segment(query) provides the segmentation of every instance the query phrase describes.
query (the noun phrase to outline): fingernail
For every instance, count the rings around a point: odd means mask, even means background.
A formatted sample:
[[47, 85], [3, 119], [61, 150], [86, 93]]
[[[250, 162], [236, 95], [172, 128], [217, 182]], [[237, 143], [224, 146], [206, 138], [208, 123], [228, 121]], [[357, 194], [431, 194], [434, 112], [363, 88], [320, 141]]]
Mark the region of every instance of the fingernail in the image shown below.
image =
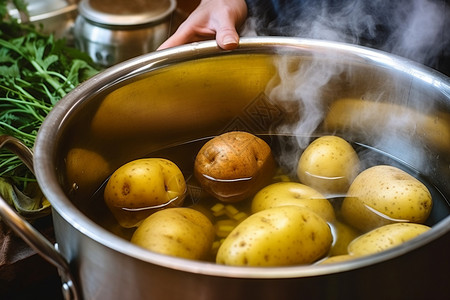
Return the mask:
[[231, 36], [226, 36], [225, 38], [224, 36], [223, 43], [225, 45], [230, 45], [235, 44], [233, 45], [237, 44], [237, 42], [235, 38]]

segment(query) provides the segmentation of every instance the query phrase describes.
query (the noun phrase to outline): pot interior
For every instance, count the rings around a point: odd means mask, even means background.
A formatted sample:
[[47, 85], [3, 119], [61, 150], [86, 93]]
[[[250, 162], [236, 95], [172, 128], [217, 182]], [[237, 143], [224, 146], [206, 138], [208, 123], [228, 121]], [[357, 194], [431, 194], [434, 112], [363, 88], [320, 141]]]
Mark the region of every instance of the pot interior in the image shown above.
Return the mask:
[[[399, 166], [424, 182], [432, 192], [435, 203], [427, 224], [433, 226], [441, 222], [449, 222], [450, 174], [450, 91], [448, 78], [416, 64], [384, 53], [337, 43], [285, 39], [267, 43], [243, 40], [239, 50], [231, 52], [220, 51], [211, 43], [184, 46], [176, 50], [168, 50], [143, 56], [112, 67], [80, 87], [63, 100], [59, 112], [49, 118], [60, 118], [56, 141], [50, 160], [58, 171], [59, 186], [69, 201], [85, 215], [106, 230], [125, 238], [129, 238], [130, 232], [118, 226], [98, 195], [105, 180], [122, 164], [137, 158], [166, 155], [177, 160], [187, 180], [192, 177], [193, 155], [171, 156], [170, 152], [186, 145], [198, 145], [198, 141], [233, 130], [247, 131], [263, 137], [276, 146], [282, 157], [279, 162], [289, 171], [295, 166], [300, 153], [313, 138], [324, 135], [339, 135], [361, 150], [363, 166], [385, 163]], [[191, 184], [189, 205], [198, 201], [198, 186]], [[64, 208], [57, 199], [52, 203], [57, 211]]]

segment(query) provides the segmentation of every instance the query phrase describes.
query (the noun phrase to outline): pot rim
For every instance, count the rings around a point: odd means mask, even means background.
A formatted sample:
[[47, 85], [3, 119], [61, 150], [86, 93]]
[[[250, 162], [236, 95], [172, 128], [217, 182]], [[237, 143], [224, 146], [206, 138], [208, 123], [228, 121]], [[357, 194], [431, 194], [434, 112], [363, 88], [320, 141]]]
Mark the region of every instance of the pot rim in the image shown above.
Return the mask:
[[155, 7], [159, 10], [153, 11], [151, 9], [127, 14], [115, 14], [98, 10], [92, 6], [89, 0], [84, 0], [79, 3], [78, 8], [79, 14], [89, 22], [106, 26], [134, 26], [154, 23], [165, 19], [175, 11], [177, 3], [176, 0], [166, 0], [164, 4], [167, 4], [163, 7]]
[[239, 48], [231, 51], [220, 50], [215, 41], [198, 42], [142, 55], [111, 67], [103, 71], [80, 85], [58, 102], [45, 119], [37, 135], [34, 151], [34, 163], [37, 180], [44, 194], [52, 205], [52, 209], [82, 234], [109, 248], [121, 253], [152, 264], [186, 272], [232, 278], [255, 278], [266, 279], [306, 277], [330, 274], [361, 268], [395, 258], [425, 245], [450, 231], [450, 215], [440, 221], [418, 239], [411, 240], [397, 247], [375, 254], [343, 262], [330, 264], [277, 267], [234, 267], [167, 256], [149, 251], [113, 234], [95, 223], [79, 211], [71, 202], [58, 184], [58, 179], [52, 157], [56, 154], [56, 143], [48, 141], [56, 141], [68, 115], [91, 96], [105, 90], [119, 82], [148, 71], [179, 62], [216, 55], [224, 55], [249, 51], [268, 51], [272, 53], [280, 47], [291, 49], [313, 49], [317, 51], [327, 51], [344, 52], [364, 61], [388, 66], [432, 85], [450, 100], [450, 78], [432, 69], [407, 59], [377, 50], [338, 42], [286, 37], [253, 37], [249, 38], [241, 38]]

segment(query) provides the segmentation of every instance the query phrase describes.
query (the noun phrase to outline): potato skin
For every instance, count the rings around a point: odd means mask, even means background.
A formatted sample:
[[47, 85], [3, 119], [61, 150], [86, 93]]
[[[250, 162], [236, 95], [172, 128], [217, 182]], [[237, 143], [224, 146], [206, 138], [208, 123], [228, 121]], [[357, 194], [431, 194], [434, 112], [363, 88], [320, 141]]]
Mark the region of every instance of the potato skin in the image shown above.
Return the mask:
[[269, 185], [260, 190], [253, 198], [251, 208], [252, 214], [262, 210], [274, 207], [289, 205], [296, 205], [310, 209], [319, 215], [327, 221], [331, 222], [335, 220], [335, 216], [333, 207], [329, 201], [320, 193], [314, 189], [303, 184], [295, 182], [278, 182]]
[[326, 259], [320, 261], [318, 264], [327, 264], [344, 262], [355, 258], [356, 257], [348, 254], [343, 254], [341, 255], [331, 256], [326, 258]]
[[158, 158], [147, 158], [135, 160], [125, 164], [116, 170], [109, 179], [104, 192], [104, 198], [105, 202], [121, 226], [128, 228], [138, 226], [142, 220], [159, 209], [182, 205], [186, 194], [186, 185], [183, 174], [176, 164], [166, 159]]
[[392, 166], [382, 165], [378, 165], [367, 169], [358, 175], [350, 187], [347, 195], [342, 203], [341, 212], [343, 217], [350, 225], [365, 232], [380, 226], [396, 222], [403, 222], [424, 223], [430, 214], [432, 206], [432, 198], [430, 193], [426, 186], [414, 177], [400, 169]]
[[199, 211], [185, 207], [179, 207], [177, 208], [169, 208], [158, 211], [146, 218], [136, 230], [131, 238], [131, 242], [147, 249], [158, 253], [190, 259], [199, 260], [205, 259], [209, 255], [214, 237], [214, 232], [213, 225], [209, 219]]
[[296, 206], [281, 206], [260, 211], [250, 216], [239, 224], [228, 236], [220, 247], [216, 257], [216, 263], [221, 264], [239, 266], [281, 266], [312, 263], [325, 255], [328, 251], [332, 242], [332, 237], [330, 229], [324, 219], [309, 209]]
[[357, 154], [351, 145], [343, 139], [337, 136], [322, 136], [313, 141], [304, 151], [300, 157], [297, 169], [297, 174], [300, 182], [313, 188], [325, 195], [332, 194], [345, 194], [350, 184], [356, 176], [359, 171], [360, 160]]
[[236, 131], [223, 134], [214, 138], [209, 141], [201, 148], [196, 157], [194, 167], [194, 173], [196, 178], [204, 190], [221, 201], [229, 203], [237, 202], [251, 197], [261, 188], [269, 183], [275, 171], [275, 162], [269, 145], [261, 139], [249, 133]]
[[362, 234], [350, 226], [337, 220], [331, 223], [332, 232], [334, 236], [333, 244], [329, 252], [329, 256], [337, 256], [344, 255], [348, 254], [348, 245], [356, 238]]
[[374, 254], [391, 248], [399, 245], [429, 230], [431, 228], [423, 224], [409, 223], [395, 223], [382, 226], [366, 233], [355, 239], [349, 244], [348, 249], [349, 254], [353, 256], [360, 256]]
[[73, 190], [75, 186], [76, 196], [79, 198], [90, 197], [95, 191], [110, 174], [113, 170], [106, 159], [94, 150], [83, 148], [71, 148], [69, 151], [65, 160], [66, 164], [67, 180]]

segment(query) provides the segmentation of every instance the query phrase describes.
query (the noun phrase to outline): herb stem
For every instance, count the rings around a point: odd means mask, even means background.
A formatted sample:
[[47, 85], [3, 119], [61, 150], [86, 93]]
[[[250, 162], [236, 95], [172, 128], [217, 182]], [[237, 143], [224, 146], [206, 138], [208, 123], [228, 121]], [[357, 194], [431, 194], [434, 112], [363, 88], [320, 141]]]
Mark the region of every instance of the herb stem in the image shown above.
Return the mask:
[[0, 101], [6, 101], [15, 104], [20, 105], [22, 104], [28, 106], [32, 106], [32, 107], [44, 110], [46, 112], [50, 112], [51, 108], [50, 106], [47, 106], [37, 102], [30, 102], [23, 100], [19, 99], [5, 98], [0, 98]]
[[[33, 147], [39, 128], [46, 117], [56, 103], [81, 82], [87, 79], [100, 71], [88, 55], [66, 44], [65, 39], [55, 39], [53, 35], [42, 34], [35, 26], [20, 23], [6, 13], [5, 15], [1, 13], [9, 11], [6, 5], [10, 2], [0, 0], [0, 135], [7, 134], [22, 140], [29, 148]], [[23, 188], [28, 180], [34, 177], [16, 155], [4, 149], [0, 149], [0, 177], [8, 178], [19, 188]], [[14, 4], [22, 3], [22, 8], [26, 6], [24, 0], [13, 0]]]
[[17, 134], [17, 136], [24, 137], [30, 140], [34, 141], [35, 139], [35, 135], [26, 133], [22, 131], [21, 131], [13, 126], [10, 125], [4, 122], [0, 121], [0, 125], [5, 127], [9, 129]]
[[32, 60], [31, 63], [35, 68], [40, 76], [41, 76], [59, 93], [60, 97], [64, 97], [66, 94], [59, 83], [52, 77], [50, 76], [48, 72], [45, 72], [37, 62]]

